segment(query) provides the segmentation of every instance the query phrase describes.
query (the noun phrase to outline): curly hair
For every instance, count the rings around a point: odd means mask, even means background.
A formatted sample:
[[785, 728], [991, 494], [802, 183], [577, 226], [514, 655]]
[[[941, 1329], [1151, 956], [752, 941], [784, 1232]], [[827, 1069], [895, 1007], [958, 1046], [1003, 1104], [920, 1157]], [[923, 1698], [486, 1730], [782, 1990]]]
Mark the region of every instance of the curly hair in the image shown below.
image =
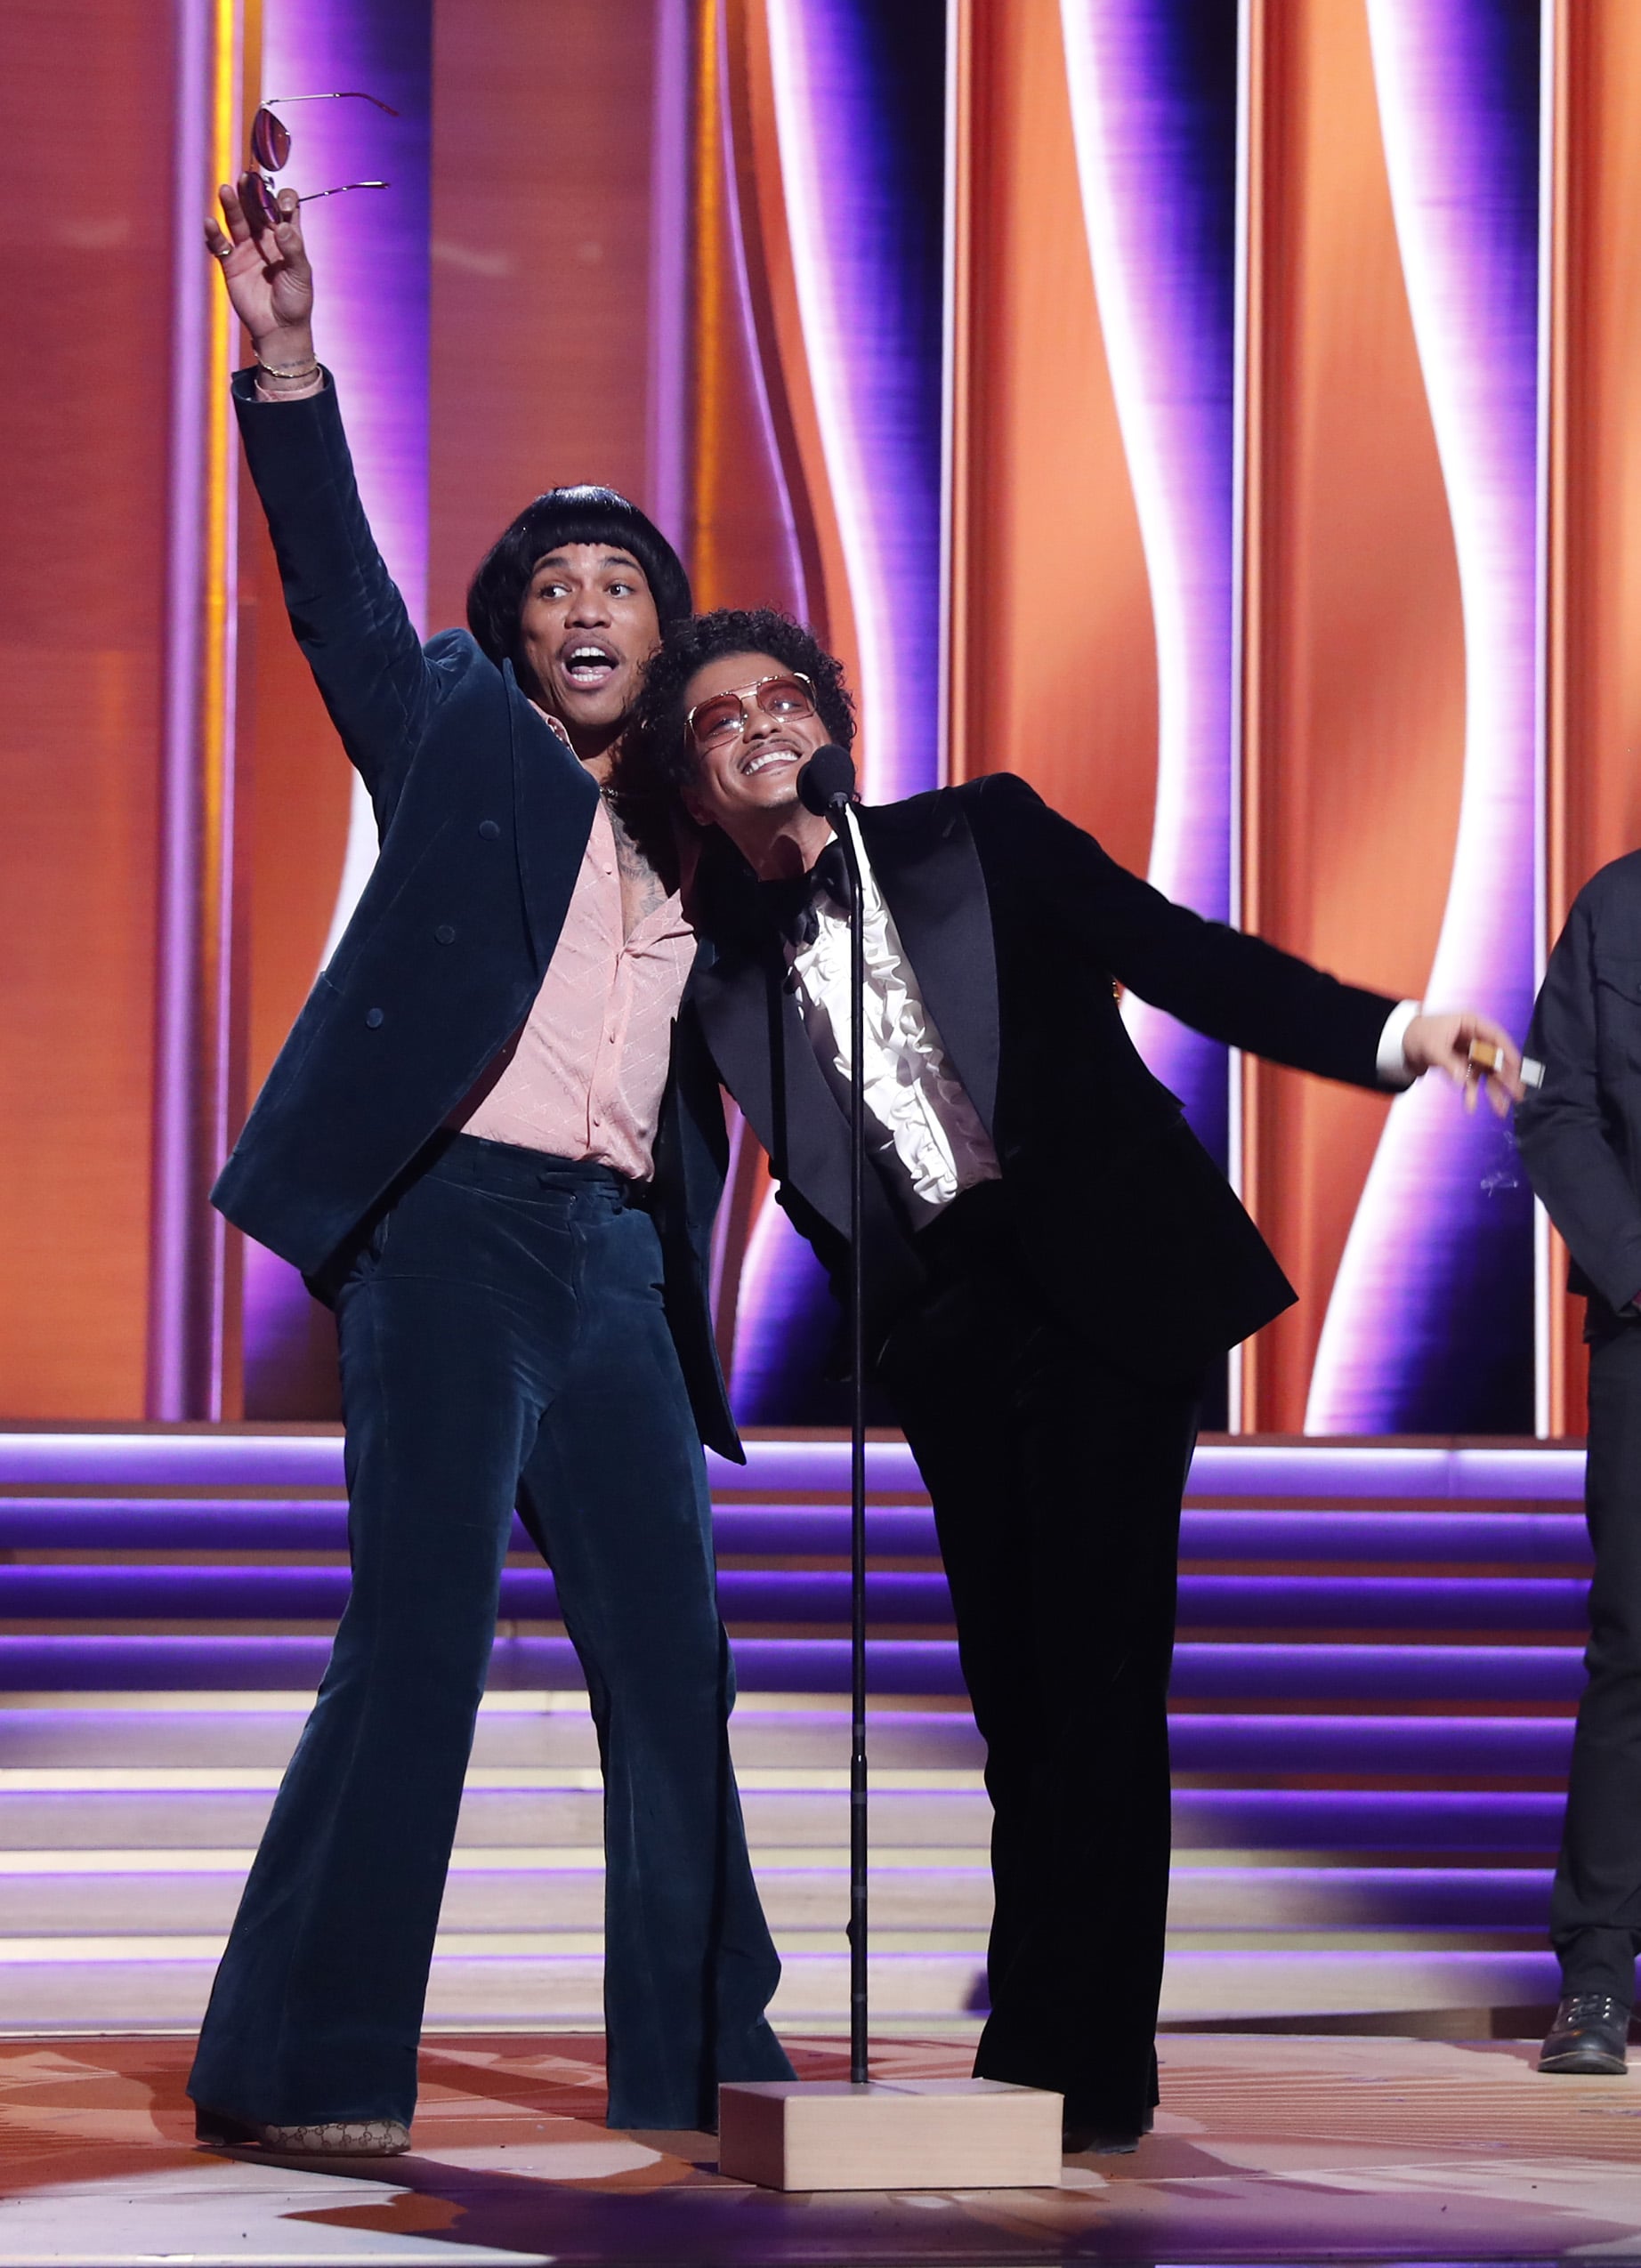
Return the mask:
[[601, 545], [629, 552], [645, 573], [662, 629], [688, 619], [692, 603], [688, 577], [675, 550], [645, 513], [614, 489], [595, 484], [552, 488], [535, 498], [499, 536], [473, 574], [467, 595], [467, 623], [478, 643], [493, 662], [519, 661], [518, 634], [521, 606], [536, 566], [544, 556], [567, 544]]
[[642, 749], [642, 761], [675, 788], [690, 785], [695, 776], [696, 753], [686, 740], [684, 693], [692, 677], [703, 666], [731, 653], [766, 655], [789, 670], [806, 675], [814, 685], [818, 714], [831, 739], [847, 751], [857, 730], [853, 706], [839, 662], [824, 650], [811, 630], [778, 610], [720, 609], [667, 628], [660, 646], [647, 665], [627, 740]]

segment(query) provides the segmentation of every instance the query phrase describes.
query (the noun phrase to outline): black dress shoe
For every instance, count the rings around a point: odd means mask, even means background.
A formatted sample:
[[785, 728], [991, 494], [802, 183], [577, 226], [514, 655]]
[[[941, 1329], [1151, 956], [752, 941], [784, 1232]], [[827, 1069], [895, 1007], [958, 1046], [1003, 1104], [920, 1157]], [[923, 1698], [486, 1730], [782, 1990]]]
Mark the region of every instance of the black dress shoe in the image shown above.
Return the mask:
[[1147, 2111], [1140, 2128], [1112, 2127], [1110, 2123], [1072, 2116], [1066, 2117], [1063, 2124], [1063, 2154], [1070, 2155], [1083, 2154], [1129, 2154], [1136, 2151], [1143, 2135], [1152, 2131], [1153, 2113]]
[[1540, 2072], [1580, 2075], [1622, 2076], [1627, 2072], [1626, 2047], [1631, 2009], [1614, 1996], [1584, 1992], [1562, 1998], [1550, 2030], [1544, 2042], [1537, 2068]]

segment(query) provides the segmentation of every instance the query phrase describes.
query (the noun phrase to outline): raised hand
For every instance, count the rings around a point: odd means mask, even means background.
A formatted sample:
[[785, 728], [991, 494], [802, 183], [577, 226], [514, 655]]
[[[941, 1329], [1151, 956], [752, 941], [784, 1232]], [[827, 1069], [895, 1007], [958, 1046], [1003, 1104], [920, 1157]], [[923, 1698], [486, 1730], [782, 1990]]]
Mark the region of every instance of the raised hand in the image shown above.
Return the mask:
[[302, 367], [314, 360], [311, 326], [313, 284], [300, 224], [300, 201], [293, 190], [281, 190], [277, 200], [281, 218], [277, 229], [258, 236], [253, 233], [250, 216], [255, 206], [235, 188], [224, 183], [218, 190], [224, 226], [208, 219], [205, 226], [206, 245], [219, 261], [230, 303], [249, 335], [259, 359], [279, 369]]

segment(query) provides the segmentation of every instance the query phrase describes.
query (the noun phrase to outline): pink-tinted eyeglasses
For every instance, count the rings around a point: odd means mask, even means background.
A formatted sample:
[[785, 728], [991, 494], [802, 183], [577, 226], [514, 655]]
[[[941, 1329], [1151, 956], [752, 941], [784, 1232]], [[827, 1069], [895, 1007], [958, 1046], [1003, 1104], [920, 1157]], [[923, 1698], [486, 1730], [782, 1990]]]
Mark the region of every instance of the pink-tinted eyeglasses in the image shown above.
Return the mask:
[[[273, 176], [289, 162], [292, 144], [289, 130], [266, 102], [256, 109], [251, 126], [249, 142], [253, 168], [242, 177], [240, 186], [242, 203], [249, 206], [246, 216], [256, 236], [274, 230], [281, 219]], [[361, 91], [272, 99], [284, 104], [319, 100], [365, 100], [392, 117], [400, 115], [392, 107]], [[361, 189], [385, 189], [392, 185], [384, 180], [345, 183], [323, 191], [302, 193], [299, 203]]]
[[815, 690], [809, 678], [801, 673], [771, 674], [740, 688], [728, 689], [693, 705], [685, 717], [685, 733], [701, 751], [739, 737], [747, 727], [749, 700], [764, 714], [780, 722], [816, 714]]

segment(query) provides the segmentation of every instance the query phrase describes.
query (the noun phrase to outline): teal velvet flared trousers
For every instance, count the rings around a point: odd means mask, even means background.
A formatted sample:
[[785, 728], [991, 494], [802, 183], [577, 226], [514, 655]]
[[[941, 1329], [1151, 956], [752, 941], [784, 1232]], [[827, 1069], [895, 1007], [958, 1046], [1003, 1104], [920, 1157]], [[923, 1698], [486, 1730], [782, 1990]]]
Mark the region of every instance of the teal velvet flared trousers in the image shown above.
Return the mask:
[[217, 1975], [188, 2090], [198, 2104], [258, 2124], [411, 2117], [425, 1985], [516, 1504], [554, 1572], [560, 1609], [586, 1673], [603, 1764], [607, 1879], [605, 2008], [611, 2126], [693, 2127], [715, 2123], [718, 2081], [787, 2077], [790, 2068], [764, 2015], [780, 1970], [750, 1872], [727, 1737], [733, 1675], [717, 1607], [704, 1463], [662, 1304], [659, 1239], [628, 1183], [606, 1169], [465, 1137], [448, 1138], [377, 1223], [338, 1295], [352, 1586], [320, 1691], [279, 1794]]

